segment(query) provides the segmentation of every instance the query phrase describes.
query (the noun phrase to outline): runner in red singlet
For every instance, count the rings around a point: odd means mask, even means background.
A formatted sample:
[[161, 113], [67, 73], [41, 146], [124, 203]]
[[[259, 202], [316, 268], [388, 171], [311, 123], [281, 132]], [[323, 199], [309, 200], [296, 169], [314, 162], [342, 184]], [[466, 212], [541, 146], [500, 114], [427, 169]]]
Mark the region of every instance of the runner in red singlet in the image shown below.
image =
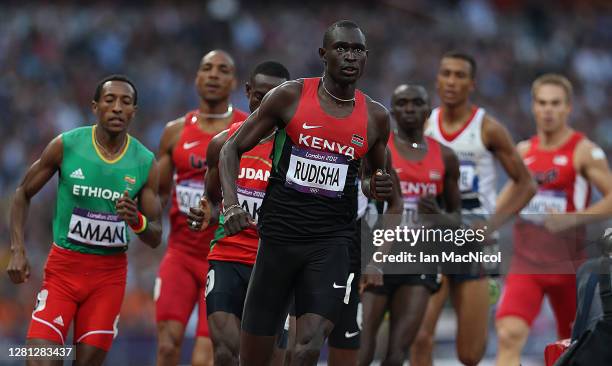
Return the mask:
[[[519, 143], [518, 148], [525, 164], [534, 176], [538, 184], [537, 194], [523, 210], [514, 228], [514, 255], [497, 313], [498, 352], [497, 365], [519, 365], [522, 348], [526, 342], [531, 324], [539, 312], [544, 295], [548, 296], [557, 321], [558, 338], [569, 338], [576, 309], [576, 281], [574, 271], [584, 257], [581, 249], [584, 239], [584, 228], [579, 225], [612, 212], [612, 176], [603, 150], [580, 133], [569, 127], [568, 120], [571, 110], [572, 86], [568, 79], [560, 75], [546, 74], [535, 80], [532, 87], [532, 109], [536, 122], [537, 135], [526, 141]], [[601, 201], [588, 207], [591, 183], [605, 196]], [[570, 212], [581, 212], [577, 215], [562, 215]], [[506, 194], [505, 189], [499, 196]]]
[[213, 226], [202, 232], [189, 231], [185, 218], [191, 206], [197, 206], [204, 188], [203, 179], [207, 167], [206, 158], [206, 148], [213, 137], [231, 123], [244, 120], [246, 114], [232, 107], [228, 97], [236, 85], [233, 59], [224, 51], [216, 50], [208, 53], [202, 59], [196, 76], [195, 83], [200, 99], [199, 109], [189, 112], [184, 116], [168, 123], [161, 138], [159, 155], [160, 169], [160, 195], [164, 204], [171, 200], [170, 217], [171, 229], [168, 240], [168, 249], [161, 263], [154, 294], [158, 327], [158, 365], [176, 365], [179, 361], [184, 331], [195, 304], [198, 304], [198, 324], [192, 361], [194, 365], [212, 364], [212, 345], [209, 339], [205, 313], [206, 309], [204, 291], [208, 266], [207, 258], [210, 242], [217, 227]]
[[[216, 230], [208, 258], [210, 265], [205, 292], [209, 327], [214, 350], [215, 366], [238, 365], [240, 339], [240, 325], [246, 292], [255, 260], [259, 242], [259, 236], [255, 228], [249, 228], [233, 236], [226, 236], [223, 227], [224, 218], [222, 214], [219, 219], [220, 226]], [[258, 218], [258, 212], [264, 197], [272, 164], [270, 157], [272, 151], [274, 130], [272, 129], [266, 138], [262, 139], [259, 144], [242, 156], [240, 163], [240, 171], [237, 182], [240, 205], [250, 214], [255, 222]], [[220, 205], [222, 195], [218, 171], [219, 153], [225, 141], [237, 131], [242, 122], [232, 124], [229, 129], [218, 134], [208, 146], [207, 155], [209, 166], [206, 175], [206, 194], [208, 198], [198, 209], [193, 207], [187, 223], [196, 230], [206, 227], [210, 218], [210, 211], [209, 201], [213, 205]], [[276, 62], [270, 61], [256, 65], [246, 86], [246, 92], [251, 112], [256, 110], [266, 93], [289, 79], [289, 73], [284, 66]], [[275, 364], [282, 365], [284, 358], [284, 352], [278, 352]]]
[[[428, 94], [422, 86], [414, 85], [400, 85], [394, 92], [392, 99], [392, 114], [397, 124], [397, 130], [391, 134], [388, 145], [403, 197], [404, 221], [406, 225], [419, 227], [422, 223], [417, 214], [426, 214], [429, 219], [434, 216], [459, 227], [461, 201], [458, 187], [459, 165], [458, 159], [451, 149], [442, 145], [430, 137], [423, 136], [424, 125], [431, 111]], [[363, 312], [362, 345], [359, 356], [359, 365], [369, 365], [373, 360], [377, 334], [385, 312], [390, 311], [388, 347], [385, 357], [382, 363], [386, 365], [402, 365], [407, 358], [408, 351], [417, 333], [425, 313], [430, 295], [439, 289], [439, 276], [431, 273], [425, 274], [385, 274], [383, 280], [385, 285], [367, 288], [362, 296]]]

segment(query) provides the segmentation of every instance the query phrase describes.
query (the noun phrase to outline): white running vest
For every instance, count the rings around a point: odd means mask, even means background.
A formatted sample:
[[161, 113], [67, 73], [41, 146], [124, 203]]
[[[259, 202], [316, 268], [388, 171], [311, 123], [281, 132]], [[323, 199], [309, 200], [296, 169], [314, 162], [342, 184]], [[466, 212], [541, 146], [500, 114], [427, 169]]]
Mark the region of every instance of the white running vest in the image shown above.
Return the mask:
[[478, 108], [466, 127], [453, 139], [449, 141], [441, 134], [440, 119], [440, 111], [439, 107], [432, 111], [425, 134], [433, 138], [439, 142], [451, 148], [458, 156], [460, 163], [460, 173], [459, 186], [461, 193], [463, 213], [476, 214], [494, 214], [497, 193], [496, 188], [496, 178], [495, 159], [492, 153], [487, 149], [482, 140], [482, 126], [485, 113], [484, 108]]

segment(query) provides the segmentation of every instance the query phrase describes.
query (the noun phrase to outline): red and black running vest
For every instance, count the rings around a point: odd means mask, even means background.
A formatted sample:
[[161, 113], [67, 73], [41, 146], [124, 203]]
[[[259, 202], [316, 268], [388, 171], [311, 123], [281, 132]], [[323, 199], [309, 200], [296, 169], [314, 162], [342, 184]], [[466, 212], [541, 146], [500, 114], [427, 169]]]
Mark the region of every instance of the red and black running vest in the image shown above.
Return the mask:
[[280, 242], [289, 244], [297, 242], [304, 244], [315, 242], [319, 239], [332, 239], [342, 237], [352, 240], [354, 236], [357, 205], [357, 185], [356, 181], [360, 160], [368, 152], [367, 135], [368, 112], [365, 94], [355, 90], [355, 104], [352, 112], [349, 116], [342, 118], [333, 117], [322, 110], [317, 94], [320, 78], [303, 79], [302, 94], [295, 114], [286, 126], [276, 132], [272, 157], [273, 166], [259, 221], [259, 228], [262, 239], [276, 243]]

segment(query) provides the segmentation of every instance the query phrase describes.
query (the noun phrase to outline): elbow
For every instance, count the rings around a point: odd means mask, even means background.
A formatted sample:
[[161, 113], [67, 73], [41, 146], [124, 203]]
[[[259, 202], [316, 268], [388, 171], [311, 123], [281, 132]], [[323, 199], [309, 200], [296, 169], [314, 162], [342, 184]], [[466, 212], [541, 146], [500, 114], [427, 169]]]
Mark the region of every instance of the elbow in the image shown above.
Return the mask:
[[531, 198], [536, 194], [537, 190], [537, 185], [534, 179], [529, 175], [528, 176], [524, 178], [523, 186], [525, 187], [524, 190], [529, 197], [530, 198]]

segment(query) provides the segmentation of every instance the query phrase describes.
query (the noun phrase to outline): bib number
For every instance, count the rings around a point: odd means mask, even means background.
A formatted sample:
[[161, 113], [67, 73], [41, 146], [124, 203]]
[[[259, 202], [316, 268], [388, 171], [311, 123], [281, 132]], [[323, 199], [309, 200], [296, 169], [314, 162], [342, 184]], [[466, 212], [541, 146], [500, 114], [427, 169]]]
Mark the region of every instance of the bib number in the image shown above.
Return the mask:
[[285, 186], [289, 187], [301, 192], [320, 195], [334, 198], [338, 198], [342, 196], [344, 190], [348, 168], [348, 161], [346, 156], [322, 151], [316, 151], [301, 149], [293, 145], [285, 181]]
[[125, 222], [115, 214], [91, 211], [80, 208], [74, 208], [70, 220], [67, 238], [81, 244], [109, 247], [122, 247], [127, 245], [128, 241]]
[[561, 191], [543, 190], [537, 192], [537, 193], [525, 207], [521, 212], [521, 217], [525, 220], [538, 223], [543, 221], [543, 220], [546, 215], [553, 214], [565, 213], [567, 209], [567, 199], [565, 193]]
[[402, 220], [402, 225], [415, 226], [418, 224], [418, 212], [417, 205], [419, 198], [418, 196], [404, 196], [403, 200], [404, 202], [404, 214]]
[[262, 204], [265, 193], [264, 191], [237, 186], [237, 192], [238, 200], [243, 210], [249, 213], [255, 222], [259, 221], [258, 220], [258, 214]]
[[204, 193], [204, 186], [201, 182], [189, 181], [184, 181], [186, 182], [181, 182], [176, 185], [176, 193], [177, 205], [180, 211], [185, 214], [188, 214], [191, 207], [197, 207]]
[[461, 193], [470, 192], [477, 192], [477, 185], [478, 177], [476, 173], [476, 168], [474, 162], [461, 161], [460, 166], [459, 188]]

